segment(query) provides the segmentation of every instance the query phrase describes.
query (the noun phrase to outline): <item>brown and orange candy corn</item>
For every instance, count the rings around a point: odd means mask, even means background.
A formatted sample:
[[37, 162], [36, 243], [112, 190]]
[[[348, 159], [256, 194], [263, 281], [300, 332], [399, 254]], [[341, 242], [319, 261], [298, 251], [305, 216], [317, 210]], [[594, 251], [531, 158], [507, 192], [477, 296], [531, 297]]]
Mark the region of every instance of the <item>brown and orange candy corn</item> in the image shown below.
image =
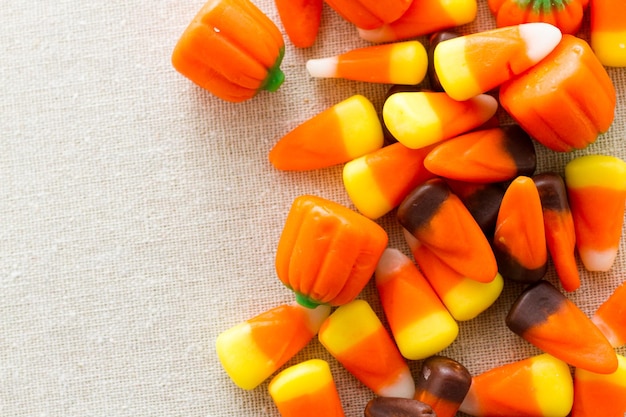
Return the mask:
[[438, 355], [430, 357], [423, 361], [421, 369], [416, 380], [416, 392], [414, 398], [431, 406], [436, 413], [437, 417], [454, 417], [468, 392], [472, 381], [472, 377], [468, 370], [461, 364], [455, 360], [447, 357]]
[[498, 214], [502, 199], [506, 190], [506, 186], [502, 183], [475, 183], [446, 179], [446, 182], [454, 194], [458, 196], [467, 208], [479, 225], [485, 235], [490, 239], [492, 239], [495, 229]]

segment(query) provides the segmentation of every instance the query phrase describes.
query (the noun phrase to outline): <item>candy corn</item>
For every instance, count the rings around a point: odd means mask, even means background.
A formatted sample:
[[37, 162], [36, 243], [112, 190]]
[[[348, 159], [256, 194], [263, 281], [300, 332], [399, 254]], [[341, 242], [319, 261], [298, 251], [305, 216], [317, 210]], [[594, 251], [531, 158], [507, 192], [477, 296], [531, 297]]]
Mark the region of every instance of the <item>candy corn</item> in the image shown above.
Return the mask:
[[400, 204], [403, 199], [418, 185], [435, 176], [424, 167], [423, 161], [431, 148], [410, 149], [400, 143], [394, 143], [345, 164], [343, 171], [343, 182], [347, 193], [359, 212], [371, 219], [376, 219], [384, 215]]
[[474, 377], [468, 393], [460, 407], [460, 411], [478, 417], [542, 416], [547, 417], [566, 417], [571, 409], [573, 401], [573, 383], [570, 370], [566, 363], [547, 354], [542, 354], [519, 361], [510, 363], [494, 368]]
[[388, 248], [383, 254], [380, 260], [375, 273], [376, 285], [384, 311], [390, 326], [393, 336], [400, 351], [405, 358], [415, 360], [423, 359], [435, 354], [449, 346], [456, 339], [459, 330], [456, 322], [439, 299], [437, 295], [412, 261], [399, 250]]
[[544, 23], [528, 23], [519, 25], [495, 29], [463, 36], [440, 43], [434, 51], [434, 62], [435, 70], [444, 89], [452, 98], [462, 101], [488, 91], [530, 68], [549, 54], [561, 40], [561, 32], [554, 26]]
[[423, 402], [412, 399], [403, 398], [381, 397], [375, 397], [368, 402], [364, 411], [364, 417], [435, 417], [437, 416], [431, 407]]
[[542, 278], [546, 274], [548, 257], [541, 202], [538, 190], [531, 178], [524, 176], [519, 176], [511, 183], [504, 194], [496, 223], [493, 242], [493, 248], [498, 264], [498, 268], [503, 277], [514, 281], [527, 282], [534, 282]]
[[360, 95], [355, 95], [327, 109], [301, 124], [281, 138], [270, 151], [269, 160], [274, 167], [281, 170], [300, 171], [324, 168], [346, 162], [380, 148], [383, 144], [383, 136], [382, 127], [375, 108], [369, 100]]
[[319, 332], [318, 337], [323, 346], [353, 375], [378, 395], [392, 397], [413, 398], [415, 385], [409, 368], [392, 339], [371, 307], [365, 300], [356, 300], [336, 309], [322, 325]]
[[461, 36], [459, 33], [452, 31], [441, 31], [432, 34], [429, 38], [429, 41], [427, 50], [428, 64], [427, 75], [429, 79], [431, 88], [434, 91], [444, 91], [443, 87], [442, 87], [434, 67], [434, 51], [439, 43]]
[[619, 366], [617, 370], [610, 374], [599, 374], [576, 368], [574, 375], [574, 398], [571, 417], [585, 417], [608, 416], [623, 417], [626, 413], [626, 357], [618, 355]]
[[409, 8], [412, 0], [391, 0], [383, 2], [376, 0], [324, 0], [327, 4], [346, 20], [352, 23], [359, 28], [368, 29], [372, 29], [396, 20]]
[[614, 156], [594, 155], [588, 155], [576, 158], [568, 163], [565, 168], [565, 180], [576, 233], [576, 246], [581, 259], [586, 269], [590, 271], [606, 271], [611, 268], [617, 255], [621, 237], [626, 199], [626, 162]]
[[592, 320], [601, 331], [608, 339], [612, 346], [619, 347], [626, 344], [626, 281], [619, 286], [613, 292], [600, 306], [592, 317]]
[[312, 359], [287, 368], [276, 375], [269, 384], [268, 389], [270, 395], [282, 417], [344, 417], [344, 413], [339, 395], [330, 370], [328, 363], [320, 359]]
[[356, 298], [373, 274], [379, 259], [387, 245], [388, 237], [383, 228], [371, 220], [354, 211], [334, 202], [316, 196], [304, 195], [295, 199], [291, 207], [278, 243], [275, 264], [278, 277], [284, 284], [295, 292], [299, 303], [310, 307], [320, 304], [328, 304], [334, 306], [345, 304]]
[[521, 175], [532, 175], [536, 167], [536, 153], [531, 138], [517, 124], [503, 127], [480, 130], [455, 137], [437, 145], [428, 155], [424, 161], [425, 167], [434, 174], [444, 177], [469, 182], [482, 182], [491, 183], [509, 180]]
[[594, 52], [602, 64], [606, 66], [622, 67], [626, 66], [626, 51], [624, 39], [626, 39], [626, 23], [623, 18], [626, 14], [626, 3], [620, 0], [594, 0], [590, 2], [590, 30], [591, 46]]
[[408, 41], [404, 42], [359, 48], [333, 57], [307, 60], [306, 69], [311, 76], [325, 78], [338, 78], [377, 83], [400, 84], [414, 85], [420, 83], [425, 77], [428, 65], [426, 51], [423, 45], [418, 41]]
[[430, 405], [436, 413], [437, 417], [455, 417], [457, 412], [469, 389], [472, 381], [471, 373], [460, 363], [450, 358], [442, 356], [434, 356], [425, 360], [422, 364], [421, 370], [416, 380], [416, 392], [414, 398], [425, 403]]
[[497, 264], [490, 245], [480, 228], [467, 209], [457, 196], [453, 194], [443, 180], [435, 178], [427, 181], [411, 192], [398, 207], [397, 216], [399, 223], [446, 264], [463, 276], [481, 282], [491, 282], [497, 274]]
[[410, 148], [420, 148], [460, 135], [481, 125], [488, 120], [496, 113], [498, 105], [493, 97], [486, 95], [479, 95], [464, 102], [458, 102], [442, 92], [407, 92], [393, 94], [385, 101], [382, 112], [385, 125], [397, 140]]
[[260, 314], [221, 333], [216, 340], [216, 347], [217, 353], [223, 367], [235, 384], [244, 389], [254, 389], [304, 347], [317, 333], [322, 323], [330, 315], [330, 306], [320, 306], [314, 309], [305, 308], [297, 304], [278, 306]]
[[465, 321], [473, 319], [492, 305], [499, 298], [504, 286], [504, 280], [498, 272], [491, 282], [485, 283], [464, 277], [445, 263], [411, 235], [408, 231], [404, 230], [404, 236], [417, 263], [426, 278], [452, 316], [458, 321]]
[[323, 0], [274, 0], [280, 19], [285, 31], [293, 45], [300, 48], [305, 48], [313, 45], [317, 37], [319, 31], [323, 6]]
[[492, 238], [494, 233], [499, 209], [506, 189], [503, 183], [470, 183], [462, 181], [448, 180], [446, 182], [454, 194], [458, 196], [467, 208], [470, 213], [477, 222], [485, 235], [490, 239]]
[[607, 339], [589, 318], [572, 302], [547, 281], [542, 280], [526, 288], [512, 306], [506, 318], [506, 326], [527, 341], [546, 352], [574, 366], [596, 373], [612, 373], [617, 369], [618, 363], [615, 351]]
[[562, 286], [567, 291], [573, 291], [580, 287], [580, 276], [577, 265], [575, 255], [576, 240], [573, 219], [569, 205], [565, 184], [561, 176], [555, 173], [543, 173], [532, 177], [539, 193], [543, 214], [544, 227], [547, 246]]
[[469, 23], [475, 19], [477, 12], [477, 0], [421, 0], [412, 2], [407, 11], [399, 18], [394, 21], [374, 29], [359, 29], [359, 34], [362, 39], [372, 42], [393, 42], [425, 35]]

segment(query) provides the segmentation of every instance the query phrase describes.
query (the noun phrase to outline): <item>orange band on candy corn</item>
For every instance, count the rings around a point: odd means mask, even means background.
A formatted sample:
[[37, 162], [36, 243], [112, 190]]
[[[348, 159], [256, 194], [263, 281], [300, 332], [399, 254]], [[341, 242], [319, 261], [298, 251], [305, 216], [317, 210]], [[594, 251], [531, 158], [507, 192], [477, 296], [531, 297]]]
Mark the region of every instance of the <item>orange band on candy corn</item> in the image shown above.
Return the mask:
[[305, 48], [313, 45], [315, 41], [320, 27], [323, 4], [323, 0], [275, 0], [275, 4], [281, 21], [290, 40], [296, 47]]
[[626, 2], [619, 0], [595, 0], [590, 2], [590, 29], [591, 47], [602, 64], [608, 66], [622, 67], [626, 66], [626, 50], [624, 47], [624, 40], [626, 37], [626, 23], [624, 19], [626, 15]]
[[412, 0], [393, 0], [382, 2], [378, 0], [325, 0], [325, 2], [346, 20], [352, 23], [359, 28], [368, 29], [372, 29], [393, 21], [399, 18], [410, 6]]
[[613, 292], [600, 306], [592, 317], [592, 320], [607, 338], [613, 347], [619, 347], [626, 344], [626, 281], [619, 286]]
[[574, 400], [571, 415], [571, 417], [585, 417], [610, 416], [621, 417], [626, 411], [626, 357], [618, 354], [619, 367], [613, 374], [599, 374], [576, 368], [574, 375]]

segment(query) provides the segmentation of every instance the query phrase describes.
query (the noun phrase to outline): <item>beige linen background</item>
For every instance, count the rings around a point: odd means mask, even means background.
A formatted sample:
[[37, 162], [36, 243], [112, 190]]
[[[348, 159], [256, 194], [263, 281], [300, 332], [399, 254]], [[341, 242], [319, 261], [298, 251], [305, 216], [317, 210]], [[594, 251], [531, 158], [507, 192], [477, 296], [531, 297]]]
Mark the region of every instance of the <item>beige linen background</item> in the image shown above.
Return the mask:
[[[276, 172], [267, 161], [267, 152], [281, 135], [325, 108], [356, 93], [364, 94], [380, 108], [387, 87], [346, 81], [310, 79], [303, 66], [306, 60], [366, 45], [352, 27], [326, 7], [317, 44], [308, 50], [297, 50], [288, 42], [283, 68], [288, 79], [276, 94], [264, 93], [244, 104], [224, 103], [196, 87], [173, 70], [169, 60], [175, 42], [203, 2], [199, 0], [113, 0], [105, 2], [66, 0], [26, 2], [0, 0], [0, 255], [0, 414], [13, 417], [168, 416], [202, 417], [225, 416], [279, 416], [267, 394], [267, 383], [250, 392], [237, 389], [223, 372], [214, 352], [215, 337], [222, 331], [269, 308], [292, 300], [292, 294], [276, 279], [273, 266], [276, 244], [293, 198], [308, 192], [350, 205], [341, 182], [341, 167], [306, 173]], [[459, 339], [443, 353], [463, 362], [473, 374], [539, 352], [507, 330], [502, 320], [521, 286], [508, 284], [504, 294], [490, 310], [471, 322], [461, 323]], [[348, 416], [359, 416], [372, 394], [341, 368], [315, 340], [289, 364], [317, 356], [329, 360]], [[585, 274], [582, 288], [569, 296], [590, 315], [624, 278], [625, 256], [623, 249], [615, 266], [609, 273]], [[607, 153], [626, 158], [626, 79], [622, 68], [609, 70], [619, 90], [616, 120], [610, 131], [581, 153]], [[554, 154], [538, 146], [539, 171], [561, 169], [576, 154]], [[407, 251], [392, 213], [381, 220], [391, 235], [390, 245]], [[482, 0], [478, 21], [462, 28], [463, 33], [493, 26]], [[272, 0], [256, 0], [256, 4], [278, 23]], [[372, 284], [362, 294], [381, 312]], [[552, 268], [547, 279], [556, 282]], [[420, 363], [410, 363], [416, 373]]]

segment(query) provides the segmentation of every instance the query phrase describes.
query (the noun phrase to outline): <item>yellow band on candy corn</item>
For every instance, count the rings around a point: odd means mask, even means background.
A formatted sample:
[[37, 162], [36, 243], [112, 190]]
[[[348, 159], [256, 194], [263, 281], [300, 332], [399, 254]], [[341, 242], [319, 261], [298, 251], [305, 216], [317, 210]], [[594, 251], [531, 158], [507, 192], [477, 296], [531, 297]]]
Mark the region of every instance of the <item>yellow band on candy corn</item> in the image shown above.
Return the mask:
[[626, 162], [616, 157], [604, 155], [586, 155], [588, 156], [579, 157], [571, 161], [566, 165], [565, 170], [566, 181], [568, 187], [577, 188], [600, 186], [606, 188], [612, 188], [618, 190], [622, 190], [626, 189]]
[[493, 281], [486, 283], [479, 282], [468, 278], [462, 280], [450, 290], [442, 296], [442, 300], [453, 317], [459, 321], [464, 321], [473, 319], [487, 308], [492, 305], [501, 293], [505, 282], [499, 272]]
[[334, 109], [340, 122], [341, 136], [345, 140], [344, 144], [348, 157], [355, 158], [360, 156], [370, 151], [381, 147], [383, 139], [382, 128], [376, 110], [371, 102], [362, 95], [356, 95], [337, 104]]
[[[333, 354], [339, 354], [350, 349], [364, 339], [378, 331], [383, 326], [379, 318], [366, 301], [362, 300], [356, 300], [348, 304], [342, 306], [334, 312], [326, 322], [327, 326], [325, 331], [320, 331], [319, 336], [321, 342], [326, 346], [332, 346]], [[359, 323], [355, 326], [347, 326], [344, 324], [352, 322], [355, 317], [359, 317]], [[334, 330], [333, 323], [337, 323], [337, 328]]]
[[366, 161], [366, 157], [361, 157], [345, 164], [343, 172], [343, 181], [347, 192], [350, 198], [358, 210], [367, 217], [373, 219], [379, 218], [393, 208], [385, 195], [380, 188]]
[[447, 347], [456, 339], [459, 330], [458, 325], [452, 318], [447, 311], [437, 311], [424, 317], [420, 320], [411, 324], [395, 334], [395, 339], [399, 349], [404, 357], [413, 360], [424, 359], [441, 351]]
[[600, 32], [596, 31], [591, 33], [591, 45], [596, 55], [603, 65], [615, 67], [622, 67], [626, 66], [626, 31], [612, 32]]
[[389, 74], [389, 79], [398, 84], [405, 84], [412, 85], [420, 83], [425, 77], [427, 69], [428, 60], [426, 50], [420, 42], [416, 41], [400, 42], [393, 45], [390, 55]]
[[573, 402], [573, 383], [569, 367], [566, 363], [547, 354], [543, 354], [533, 358], [532, 363], [532, 376], [536, 394], [536, 401], [544, 416], [567, 416], [572, 408]]
[[320, 359], [313, 359], [293, 366], [284, 370], [274, 378], [268, 388], [275, 402], [285, 402], [304, 395], [308, 393], [314, 393], [321, 390], [328, 385], [333, 383], [332, 375], [328, 363]]

